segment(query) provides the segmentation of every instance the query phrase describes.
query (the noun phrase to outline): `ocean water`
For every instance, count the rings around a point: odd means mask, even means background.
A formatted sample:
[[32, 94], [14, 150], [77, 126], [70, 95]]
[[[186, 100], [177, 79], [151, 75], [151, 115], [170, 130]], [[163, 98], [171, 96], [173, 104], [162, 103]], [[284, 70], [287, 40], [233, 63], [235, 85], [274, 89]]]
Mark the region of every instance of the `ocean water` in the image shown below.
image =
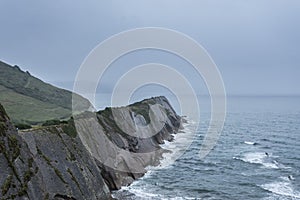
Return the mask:
[[[189, 118], [189, 124], [185, 124], [185, 133], [178, 133], [175, 138], [175, 143], [166, 143], [163, 147], [175, 151], [177, 146], [186, 142], [192, 142], [191, 146], [173, 164], [166, 167], [150, 167], [146, 175], [129, 186], [113, 193], [117, 199], [208, 199], [233, 199], [290, 200], [300, 199], [300, 97], [228, 97], [228, 108], [225, 126], [216, 146], [207, 157], [201, 160], [198, 154], [209, 123], [210, 112], [201, 113], [200, 125], [195, 137], [189, 137], [189, 131], [196, 122]], [[162, 162], [168, 162], [168, 154]]]

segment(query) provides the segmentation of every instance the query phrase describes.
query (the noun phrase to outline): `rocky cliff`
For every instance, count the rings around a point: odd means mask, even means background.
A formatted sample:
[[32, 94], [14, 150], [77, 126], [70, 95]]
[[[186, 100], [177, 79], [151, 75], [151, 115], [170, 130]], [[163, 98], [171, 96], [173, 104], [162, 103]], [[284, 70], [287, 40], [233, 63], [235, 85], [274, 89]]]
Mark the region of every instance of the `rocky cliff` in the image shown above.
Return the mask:
[[18, 133], [15, 128], [11, 124], [1, 105], [1, 111], [0, 160], [0, 183], [1, 187], [0, 195], [0, 199], [30, 199], [34, 200], [39, 199], [110, 199], [110, 192], [101, 175], [101, 171], [96, 164], [93, 158], [85, 148], [78, 137], [72, 137], [66, 134], [62, 126], [54, 126]]
[[176, 133], [181, 127], [181, 119], [175, 112], [165, 97], [156, 97], [124, 107], [116, 108], [107, 108], [96, 113], [87, 112], [77, 116], [66, 124], [37, 128], [18, 132], [12, 125], [2, 106], [0, 108], [0, 199], [102, 199], [111, 199], [110, 191], [129, 184], [146, 172], [145, 167], [149, 165], [157, 165], [161, 156], [165, 151], [158, 145], [167, 140], [171, 141], [173, 138], [172, 134]]

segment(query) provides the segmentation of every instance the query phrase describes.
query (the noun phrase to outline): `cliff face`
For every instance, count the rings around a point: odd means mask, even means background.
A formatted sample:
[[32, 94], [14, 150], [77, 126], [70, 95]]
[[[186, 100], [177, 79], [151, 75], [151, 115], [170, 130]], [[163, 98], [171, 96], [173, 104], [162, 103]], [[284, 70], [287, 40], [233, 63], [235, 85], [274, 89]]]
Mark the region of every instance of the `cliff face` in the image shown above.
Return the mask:
[[0, 182], [1, 188], [0, 199], [97, 199], [110, 199], [110, 192], [101, 175], [101, 171], [97, 166], [94, 160], [84, 147], [78, 137], [73, 138], [66, 134], [60, 126], [55, 126], [22, 132], [17, 133], [16, 129], [10, 123], [7, 116], [1, 114], [2, 118], [1, 125], [1, 137], [0, 142], [1, 146], [0, 157]]
[[164, 139], [170, 141], [173, 139], [173, 134], [177, 132], [181, 127], [181, 118], [175, 112], [165, 97], [156, 97], [133, 104], [126, 107], [116, 108], [108, 108], [93, 115], [78, 118], [76, 125], [77, 130], [83, 143], [91, 154], [95, 159], [98, 165], [102, 170], [102, 175], [110, 189], [120, 189], [121, 186], [128, 185], [135, 179], [139, 178], [146, 172], [145, 167], [151, 165], [155, 165], [159, 164], [159, 160], [165, 151], [159, 145], [164, 143]]
[[[118, 189], [122, 186], [130, 184], [135, 179], [139, 178], [146, 172], [145, 167], [149, 165], [156, 165], [164, 150], [158, 146], [166, 140], [173, 140], [172, 134], [177, 132], [181, 127], [181, 119], [174, 111], [165, 97], [156, 97], [124, 107], [114, 109], [108, 108], [97, 113], [85, 113], [74, 118], [75, 123], [26, 130], [18, 133], [11, 124], [2, 106], [0, 112], [0, 199], [111, 199], [110, 190]], [[75, 133], [75, 125], [77, 130]]]

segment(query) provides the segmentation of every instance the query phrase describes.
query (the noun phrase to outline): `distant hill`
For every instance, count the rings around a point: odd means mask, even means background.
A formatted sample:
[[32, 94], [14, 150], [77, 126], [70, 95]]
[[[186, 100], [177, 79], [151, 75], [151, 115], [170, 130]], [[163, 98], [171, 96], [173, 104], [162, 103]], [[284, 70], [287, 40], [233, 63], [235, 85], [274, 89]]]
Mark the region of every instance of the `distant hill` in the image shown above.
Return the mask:
[[[72, 104], [72, 92], [62, 89], [56, 87], [44, 82], [28, 73], [23, 71], [17, 66], [12, 66], [0, 61], [0, 101], [5, 108], [14, 123], [26, 123], [31, 125], [43, 122], [47, 120], [56, 119], [64, 119], [71, 116]], [[88, 109], [91, 105], [88, 100], [78, 95], [75, 96], [80, 99], [80, 104], [77, 105], [77, 110], [83, 110]]]

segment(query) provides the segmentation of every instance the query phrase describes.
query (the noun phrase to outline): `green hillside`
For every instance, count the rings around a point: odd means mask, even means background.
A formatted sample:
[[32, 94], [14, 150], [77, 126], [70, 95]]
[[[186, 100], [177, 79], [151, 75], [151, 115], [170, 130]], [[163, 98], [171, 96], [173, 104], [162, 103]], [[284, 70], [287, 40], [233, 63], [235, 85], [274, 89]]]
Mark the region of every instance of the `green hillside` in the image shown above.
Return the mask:
[[[14, 123], [23, 123], [34, 124], [43, 122], [47, 120], [56, 119], [64, 119], [71, 116], [72, 102], [72, 93], [69, 91], [55, 87], [40, 80], [34, 77], [28, 72], [24, 72], [17, 66], [14, 67], [0, 61], [0, 101], [3, 105]], [[76, 97], [80, 99], [80, 103], [77, 108], [79, 110], [83, 110], [90, 107], [89, 101], [78, 95]]]

